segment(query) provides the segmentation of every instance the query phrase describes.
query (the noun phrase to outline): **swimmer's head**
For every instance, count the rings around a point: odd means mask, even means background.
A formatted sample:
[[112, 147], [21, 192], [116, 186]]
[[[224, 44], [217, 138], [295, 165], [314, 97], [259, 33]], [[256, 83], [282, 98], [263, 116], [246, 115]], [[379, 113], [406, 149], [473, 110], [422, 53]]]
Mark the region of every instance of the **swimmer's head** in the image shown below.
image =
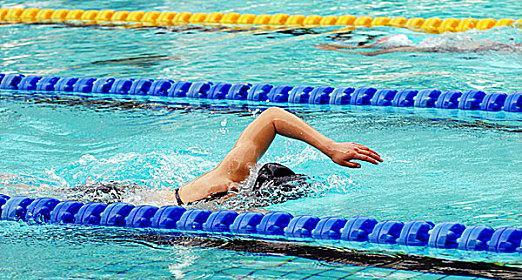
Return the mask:
[[394, 34], [396, 35], [386, 36], [379, 39], [374, 43], [384, 48], [405, 47], [410, 46], [414, 46], [414, 44], [406, 35], [402, 34]]
[[258, 206], [263, 206], [280, 203], [290, 200], [296, 199], [305, 196], [310, 191], [308, 187], [309, 186], [308, 177], [304, 175], [295, 173], [289, 168], [280, 164], [274, 163], [269, 163], [262, 166], [258, 173], [253, 189], [253, 194], [258, 203]]
[[267, 163], [262, 166], [258, 172], [257, 177], [255, 184], [254, 189], [258, 189], [261, 185], [269, 181], [274, 180], [283, 180], [286, 178], [290, 178], [296, 175], [291, 169], [283, 165], [276, 163]]

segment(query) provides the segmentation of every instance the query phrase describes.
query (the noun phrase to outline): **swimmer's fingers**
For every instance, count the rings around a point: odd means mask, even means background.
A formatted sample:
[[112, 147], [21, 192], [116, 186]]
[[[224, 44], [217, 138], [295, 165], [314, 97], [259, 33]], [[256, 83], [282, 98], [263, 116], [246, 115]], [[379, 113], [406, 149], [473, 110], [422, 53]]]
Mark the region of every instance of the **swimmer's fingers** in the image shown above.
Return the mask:
[[360, 148], [356, 150], [359, 154], [365, 155], [380, 162], [384, 162], [383, 161], [379, 154], [378, 154], [372, 150], [368, 148], [365, 150]]
[[368, 156], [370, 156], [382, 162], [381, 156], [375, 151], [363, 145], [356, 143], [354, 143], [356, 148], [357, 148], [357, 152], [362, 153]]
[[365, 161], [376, 165], [379, 164], [379, 160], [376, 159], [370, 156], [360, 153], [359, 153], [355, 155], [353, 159], [355, 159]]
[[358, 163], [347, 161], [342, 161], [340, 165], [351, 168], [359, 168], [362, 166]]
[[368, 147], [358, 143], [354, 143], [355, 146], [360, 149], [370, 151], [377, 154], [376, 152], [372, 150]]

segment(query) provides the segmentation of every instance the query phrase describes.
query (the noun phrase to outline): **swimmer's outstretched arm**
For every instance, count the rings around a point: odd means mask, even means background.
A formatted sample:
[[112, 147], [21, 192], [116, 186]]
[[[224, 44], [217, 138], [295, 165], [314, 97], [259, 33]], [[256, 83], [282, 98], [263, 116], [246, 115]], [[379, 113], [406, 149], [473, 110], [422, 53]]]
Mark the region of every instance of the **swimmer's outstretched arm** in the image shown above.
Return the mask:
[[[439, 50], [432, 48], [423, 47], [407, 46], [402, 47], [395, 47], [383, 49], [375, 50], [376, 51], [354, 52], [362, 55], [369, 56], [373, 56], [390, 53], [403, 52], [439, 52]], [[315, 47], [325, 50], [329, 50], [346, 53], [355, 53], [349, 50], [358, 49], [362, 49], [378, 47], [374, 44], [365, 45], [359, 46], [350, 46], [331, 44], [322, 44]]]
[[[323, 135], [296, 116], [280, 108], [269, 108], [262, 113], [243, 131], [235, 145], [220, 164], [214, 169], [179, 189], [179, 196], [183, 203], [198, 201], [218, 193], [224, 193], [248, 177], [251, 169], [264, 154], [277, 134], [303, 141], [313, 146], [329, 157], [337, 164], [352, 168], [358, 168], [362, 165], [351, 160], [360, 160], [375, 164], [383, 161], [376, 152], [361, 144], [336, 142]], [[168, 196], [169, 200], [176, 201], [173, 193]]]
[[373, 56], [390, 53], [403, 52], [433, 52], [438, 52], [440, 51], [434, 48], [418, 47], [409, 46], [405, 46], [403, 47], [397, 47], [385, 49], [377, 50], [378, 51], [361, 52], [357, 52], [355, 53], [367, 56]]
[[351, 45], [331, 44], [322, 44], [316, 45], [316, 48], [324, 50], [326, 50], [341, 51], [345, 49], [363, 49], [376, 47], [376, 44], [371, 43], [373, 44], [357, 45]]

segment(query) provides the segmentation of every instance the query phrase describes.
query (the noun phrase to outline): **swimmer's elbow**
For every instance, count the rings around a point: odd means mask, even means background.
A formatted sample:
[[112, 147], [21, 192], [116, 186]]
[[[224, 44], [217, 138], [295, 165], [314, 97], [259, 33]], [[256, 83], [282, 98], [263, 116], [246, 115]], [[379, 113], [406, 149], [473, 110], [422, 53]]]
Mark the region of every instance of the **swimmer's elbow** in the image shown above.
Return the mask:
[[269, 108], [262, 113], [268, 115], [272, 116], [281, 115], [279, 114], [287, 113], [284, 109], [277, 107], [271, 107]]
[[277, 107], [270, 107], [261, 114], [262, 116], [268, 120], [268, 121], [273, 122], [277, 119], [278, 119], [290, 113], [287, 112], [287, 111], [281, 108]]

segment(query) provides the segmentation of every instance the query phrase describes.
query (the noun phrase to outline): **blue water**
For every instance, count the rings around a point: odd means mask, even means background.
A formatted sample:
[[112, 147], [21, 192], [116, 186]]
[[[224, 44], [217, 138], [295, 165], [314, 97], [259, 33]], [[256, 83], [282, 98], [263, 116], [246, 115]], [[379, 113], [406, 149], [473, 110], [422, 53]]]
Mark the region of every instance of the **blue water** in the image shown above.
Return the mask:
[[[295, 214], [334, 215], [368, 215], [378, 219], [456, 221], [471, 225], [518, 226], [522, 225], [522, 159], [521, 118], [514, 114], [482, 114], [466, 112], [343, 107], [330, 108], [297, 106], [288, 108], [325, 134], [339, 141], [356, 141], [372, 147], [383, 155], [385, 162], [378, 166], [365, 165], [359, 170], [348, 170], [335, 165], [327, 158], [304, 144], [281, 138], [277, 139], [261, 162], [279, 162], [314, 178], [313, 192], [309, 197], [267, 207], [268, 210], [284, 210]], [[48, 75], [141, 77], [240, 82], [261, 82], [297, 84], [456, 89], [513, 92], [521, 89], [522, 57], [521, 53], [404, 53], [367, 57], [354, 53], [327, 52], [314, 47], [319, 44], [333, 42], [328, 29], [318, 29], [300, 36], [252, 31], [235, 33], [191, 31], [175, 32], [156, 29], [79, 28], [50, 25], [0, 25], [0, 72]], [[259, 113], [258, 106], [233, 103], [233, 110], [188, 100], [177, 100], [175, 104], [165, 105], [165, 99], [116, 101], [93, 98], [60, 97], [52, 98], [1, 91], [0, 101], [0, 193], [43, 195], [80, 184], [113, 180], [139, 184], [149, 189], [173, 188], [194, 179], [217, 164], [231, 147], [243, 128]], [[74, 277], [83, 278], [124, 277], [233, 278], [248, 274], [252, 278], [303, 278], [307, 276], [291, 274], [300, 270], [336, 273], [352, 278], [359, 277], [420, 278], [437, 277], [413, 272], [340, 265], [286, 256], [265, 256], [211, 249], [158, 244], [101, 232], [95, 234], [79, 229], [63, 229], [2, 222], [0, 226], [0, 252], [8, 258], [0, 263], [1, 277], [12, 278]], [[368, 1], [288, 1], [273, 3], [269, 1], [246, 1], [239, 3], [224, 3], [216, 1], [164, 1], [154, 4], [143, 1], [78, 2], [68, 1], [41, 1], [27, 6], [55, 8], [106, 8], [136, 10], [230, 11], [260, 13], [338, 14], [461, 17], [520, 17], [521, 4], [516, 1], [488, 2], [462, 1], [456, 4], [446, 1], [445, 10], [425, 0], [408, 6], [397, 0], [375, 3]], [[429, 35], [398, 29], [358, 29], [345, 40], [352, 44], [372, 37], [401, 33], [421, 39], [436, 36], [461, 43], [487, 40], [521, 43], [520, 30], [509, 28], [449, 35]], [[470, 254], [441, 250], [415, 253], [446, 258], [521, 263], [519, 254], [499, 257], [484, 253]], [[128, 201], [139, 204], [145, 197], [129, 195]], [[19, 1], [2, 1], [3, 5], [12, 6]], [[156, 59], [135, 59], [144, 56], [162, 56]], [[376, 248], [389, 252], [392, 248]], [[110, 60], [133, 58], [129, 61]]]

